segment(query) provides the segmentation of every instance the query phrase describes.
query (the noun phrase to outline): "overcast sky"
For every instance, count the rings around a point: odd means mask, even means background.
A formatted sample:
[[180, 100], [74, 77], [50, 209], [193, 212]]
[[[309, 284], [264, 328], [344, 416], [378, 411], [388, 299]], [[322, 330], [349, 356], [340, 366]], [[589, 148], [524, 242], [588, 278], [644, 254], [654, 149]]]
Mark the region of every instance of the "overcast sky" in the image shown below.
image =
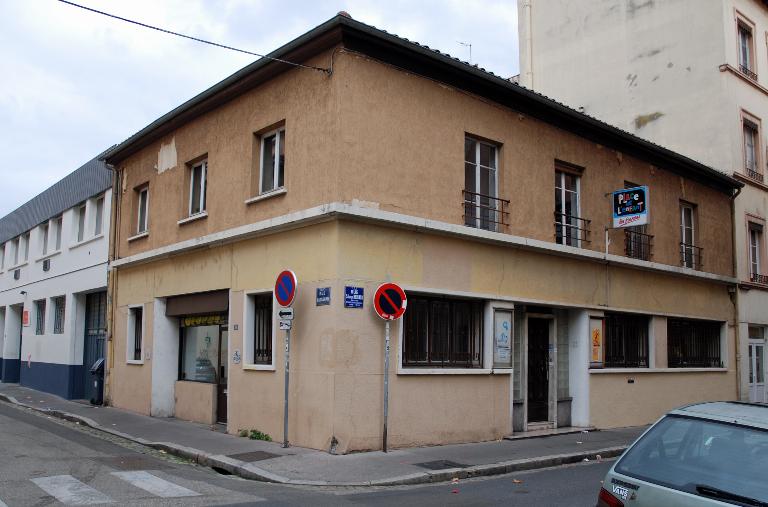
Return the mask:
[[[256, 58], [142, 28], [51, 0], [0, 0], [0, 147], [4, 161], [0, 165], [0, 217], [7, 214], [113, 144], [120, 142], [168, 111], [251, 62]], [[517, 9], [515, 0], [387, 0], [291, 1], [287, 0], [73, 0], [78, 3], [138, 21], [262, 54], [268, 53], [344, 10], [361, 21], [467, 60], [470, 52], [457, 41], [472, 43], [472, 62], [505, 77], [518, 73]]]

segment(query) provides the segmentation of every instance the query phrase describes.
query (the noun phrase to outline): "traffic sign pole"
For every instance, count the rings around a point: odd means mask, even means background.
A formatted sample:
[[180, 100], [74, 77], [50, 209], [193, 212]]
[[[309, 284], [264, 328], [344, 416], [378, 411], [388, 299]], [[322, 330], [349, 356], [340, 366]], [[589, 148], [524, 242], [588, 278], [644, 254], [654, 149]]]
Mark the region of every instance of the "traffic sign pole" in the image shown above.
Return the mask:
[[288, 421], [289, 399], [289, 363], [291, 329], [290, 328], [286, 330], [285, 345], [285, 369], [284, 392], [284, 431], [283, 448], [289, 448], [288, 433]]
[[291, 270], [284, 270], [278, 276], [275, 284], [274, 295], [275, 299], [282, 308], [278, 313], [280, 317], [280, 329], [286, 329], [285, 344], [284, 405], [284, 429], [283, 448], [289, 447], [288, 434], [289, 394], [290, 347], [291, 332], [292, 322], [294, 314], [291, 306], [294, 300], [298, 283], [296, 276]]
[[384, 363], [384, 395], [383, 418], [383, 451], [387, 453], [387, 441], [388, 415], [389, 367], [390, 343], [390, 322], [388, 319], [385, 323], [385, 340]]

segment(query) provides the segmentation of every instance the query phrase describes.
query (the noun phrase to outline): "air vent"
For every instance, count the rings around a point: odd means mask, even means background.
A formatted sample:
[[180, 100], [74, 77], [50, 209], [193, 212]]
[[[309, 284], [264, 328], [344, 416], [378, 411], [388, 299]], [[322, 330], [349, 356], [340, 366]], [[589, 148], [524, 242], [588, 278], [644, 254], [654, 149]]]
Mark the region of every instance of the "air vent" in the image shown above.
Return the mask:
[[50, 259], [46, 259], [43, 261], [42, 268], [45, 273], [46, 272], [50, 270]]
[[20, 278], [21, 270], [19, 269], [15, 269], [13, 275], [14, 280], [19, 280]]

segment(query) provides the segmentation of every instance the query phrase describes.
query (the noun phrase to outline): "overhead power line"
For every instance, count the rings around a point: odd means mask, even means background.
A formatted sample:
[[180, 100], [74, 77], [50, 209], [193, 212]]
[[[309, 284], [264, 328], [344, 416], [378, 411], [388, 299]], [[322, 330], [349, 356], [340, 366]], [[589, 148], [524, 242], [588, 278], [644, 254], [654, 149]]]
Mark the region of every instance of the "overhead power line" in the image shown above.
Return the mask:
[[139, 26], [168, 34], [173, 35], [209, 45], [274, 61], [302, 68], [319, 71], [330, 74], [330, 70], [325, 68], [302, 64], [249, 51], [218, 43], [183, 34], [159, 27], [147, 24], [98, 10], [66, 0], [58, 0], [59, 2], [85, 10]]

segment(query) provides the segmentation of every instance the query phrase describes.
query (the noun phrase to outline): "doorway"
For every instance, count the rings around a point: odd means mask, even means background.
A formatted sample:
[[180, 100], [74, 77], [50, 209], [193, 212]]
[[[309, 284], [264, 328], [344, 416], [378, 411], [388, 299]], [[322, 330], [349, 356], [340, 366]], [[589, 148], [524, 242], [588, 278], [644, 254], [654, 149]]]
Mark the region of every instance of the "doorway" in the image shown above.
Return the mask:
[[550, 388], [549, 384], [550, 342], [550, 319], [529, 317], [527, 323], [527, 423], [540, 423], [549, 421], [549, 398]]
[[227, 423], [228, 373], [228, 327], [221, 326], [219, 336], [219, 350], [217, 380], [217, 406], [216, 411], [218, 423]]
[[91, 367], [96, 361], [105, 357], [104, 348], [106, 333], [106, 291], [86, 294], [85, 321], [83, 357], [83, 367], [82, 371], [84, 391], [83, 398], [87, 400], [96, 400], [101, 399], [101, 395], [98, 391], [104, 383], [95, 384], [93, 376], [90, 372]]
[[750, 341], [749, 346], [749, 402], [766, 402], [764, 361], [765, 361], [765, 341]]

